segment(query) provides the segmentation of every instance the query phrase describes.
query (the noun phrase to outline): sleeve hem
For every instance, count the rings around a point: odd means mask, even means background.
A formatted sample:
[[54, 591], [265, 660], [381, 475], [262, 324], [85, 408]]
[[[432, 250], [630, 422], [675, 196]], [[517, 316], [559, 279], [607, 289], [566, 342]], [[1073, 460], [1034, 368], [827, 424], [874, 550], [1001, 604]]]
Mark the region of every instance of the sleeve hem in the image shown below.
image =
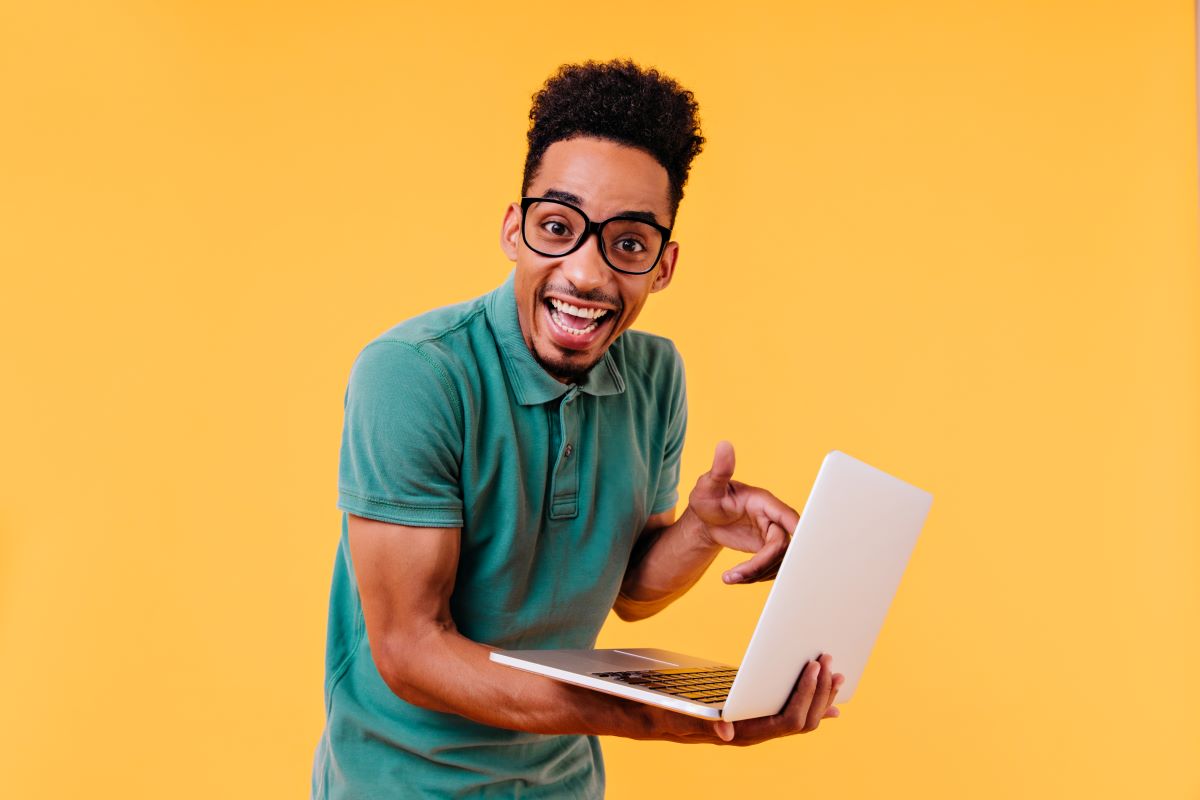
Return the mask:
[[461, 528], [463, 524], [461, 508], [410, 505], [359, 497], [341, 490], [338, 496], [337, 508], [355, 515], [391, 523], [419, 527], [432, 527]]
[[679, 497], [678, 491], [674, 491], [670, 494], [661, 498], [652, 506], [651, 515], [656, 515], [677, 508]]

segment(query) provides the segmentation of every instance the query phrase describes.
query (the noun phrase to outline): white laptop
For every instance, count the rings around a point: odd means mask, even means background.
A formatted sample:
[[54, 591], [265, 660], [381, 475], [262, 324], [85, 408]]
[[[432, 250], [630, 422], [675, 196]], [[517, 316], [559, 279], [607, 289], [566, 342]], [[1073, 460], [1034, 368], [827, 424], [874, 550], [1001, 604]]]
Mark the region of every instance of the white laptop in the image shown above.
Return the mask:
[[782, 709], [806, 663], [824, 653], [832, 656], [832, 668], [846, 677], [836, 699], [840, 705], [853, 695], [931, 504], [932, 495], [836, 450], [825, 457], [741, 664], [740, 668], [664, 650], [640, 648], [596, 650], [523, 650], [491, 652], [492, 661], [570, 683], [703, 718], [736, 721], [775, 714]]

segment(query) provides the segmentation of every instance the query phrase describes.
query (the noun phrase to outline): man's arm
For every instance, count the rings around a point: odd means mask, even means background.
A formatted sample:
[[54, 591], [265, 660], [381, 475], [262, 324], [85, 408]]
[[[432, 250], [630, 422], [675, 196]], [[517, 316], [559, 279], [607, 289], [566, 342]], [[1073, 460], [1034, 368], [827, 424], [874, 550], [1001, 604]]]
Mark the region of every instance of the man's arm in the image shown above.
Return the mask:
[[630, 560], [614, 610], [625, 621], [642, 619], [660, 611], [688, 590], [702, 575], [724, 546], [754, 554], [750, 559], [726, 571], [723, 577], [726, 583], [747, 583], [771, 578], [775, 574], [799, 519], [797, 512], [765, 490], [732, 480], [735, 462], [732, 444], [718, 443], [711, 470], [701, 476], [689, 496], [689, 505], [678, 521], [668, 512], [651, 517]]
[[809, 662], [784, 710], [776, 716], [734, 723], [707, 721], [573, 686], [490, 662], [490, 648], [460, 635], [448, 608], [459, 558], [460, 534], [459, 529], [408, 527], [349, 515], [349, 543], [373, 657], [382, 678], [397, 696], [417, 706], [460, 715], [491, 726], [549, 734], [596, 734], [684, 742], [745, 744], [814, 729], [823, 717], [837, 715], [831, 706], [837, 683], [827, 663]]
[[706, 539], [698, 528], [700, 524], [694, 514], [685, 513], [676, 523], [674, 510], [651, 516], [639, 538], [613, 609], [623, 621], [636, 621], [650, 616], [660, 611], [691, 588], [700, 578], [722, 548]]

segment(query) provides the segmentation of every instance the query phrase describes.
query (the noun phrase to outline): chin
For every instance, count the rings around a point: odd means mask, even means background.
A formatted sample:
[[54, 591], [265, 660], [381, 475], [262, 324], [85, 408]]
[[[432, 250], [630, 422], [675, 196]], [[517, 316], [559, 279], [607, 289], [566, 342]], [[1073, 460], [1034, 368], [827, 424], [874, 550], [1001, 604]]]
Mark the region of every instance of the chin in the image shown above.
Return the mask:
[[545, 344], [532, 350], [536, 361], [551, 375], [558, 380], [573, 383], [581, 382], [594, 366], [602, 359], [607, 347], [600, 350], [598, 354], [575, 351], [566, 356], [563, 350], [553, 344]]

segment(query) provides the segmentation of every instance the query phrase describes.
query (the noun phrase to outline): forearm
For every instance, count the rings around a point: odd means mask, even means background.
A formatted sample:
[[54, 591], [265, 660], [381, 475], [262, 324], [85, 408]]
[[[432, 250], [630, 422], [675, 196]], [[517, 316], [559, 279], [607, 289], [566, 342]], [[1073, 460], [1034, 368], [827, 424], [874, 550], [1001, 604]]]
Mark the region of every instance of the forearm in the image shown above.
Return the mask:
[[623, 581], [616, 610], [623, 619], [639, 619], [655, 613], [686, 592], [704, 573], [722, 548], [705, 535], [703, 525], [689, 507], [677, 521], [653, 534], [656, 538], [627, 573]]
[[659, 738], [654, 729], [660, 727], [659, 715], [647, 706], [507, 667], [489, 660], [490, 648], [467, 639], [452, 628], [431, 627], [392, 635], [377, 648], [372, 644], [376, 664], [385, 682], [397, 696], [417, 706], [455, 714], [489, 726], [545, 734], [574, 734], [613, 735], [634, 738]]
[[[496, 664], [487, 657], [491, 649], [464, 638], [451, 628], [430, 630], [416, 641], [410, 639], [380, 648], [386, 655], [374, 655], [386, 682], [400, 697], [416, 705], [456, 714], [490, 726], [552, 735], [573, 734], [609, 735], [683, 743], [729, 743], [746, 745], [788, 734], [814, 730], [822, 717], [837, 715], [836, 709], [828, 711], [841, 678], [830, 674], [828, 656], [822, 656], [821, 671], [809, 664], [783, 710], [777, 715], [734, 723], [704, 720], [556, 681]], [[399, 646], [411, 654], [401, 661], [391, 654]]]
[[415, 705], [468, 718], [485, 725], [545, 734], [600, 734], [659, 739], [712, 734], [699, 720], [513, 669], [490, 661], [491, 648], [464, 637], [458, 630], [450, 610], [459, 553], [459, 530], [403, 526], [352, 516], [349, 521], [349, 543], [355, 566], [367, 635], [375, 665], [385, 684], [400, 698]]

